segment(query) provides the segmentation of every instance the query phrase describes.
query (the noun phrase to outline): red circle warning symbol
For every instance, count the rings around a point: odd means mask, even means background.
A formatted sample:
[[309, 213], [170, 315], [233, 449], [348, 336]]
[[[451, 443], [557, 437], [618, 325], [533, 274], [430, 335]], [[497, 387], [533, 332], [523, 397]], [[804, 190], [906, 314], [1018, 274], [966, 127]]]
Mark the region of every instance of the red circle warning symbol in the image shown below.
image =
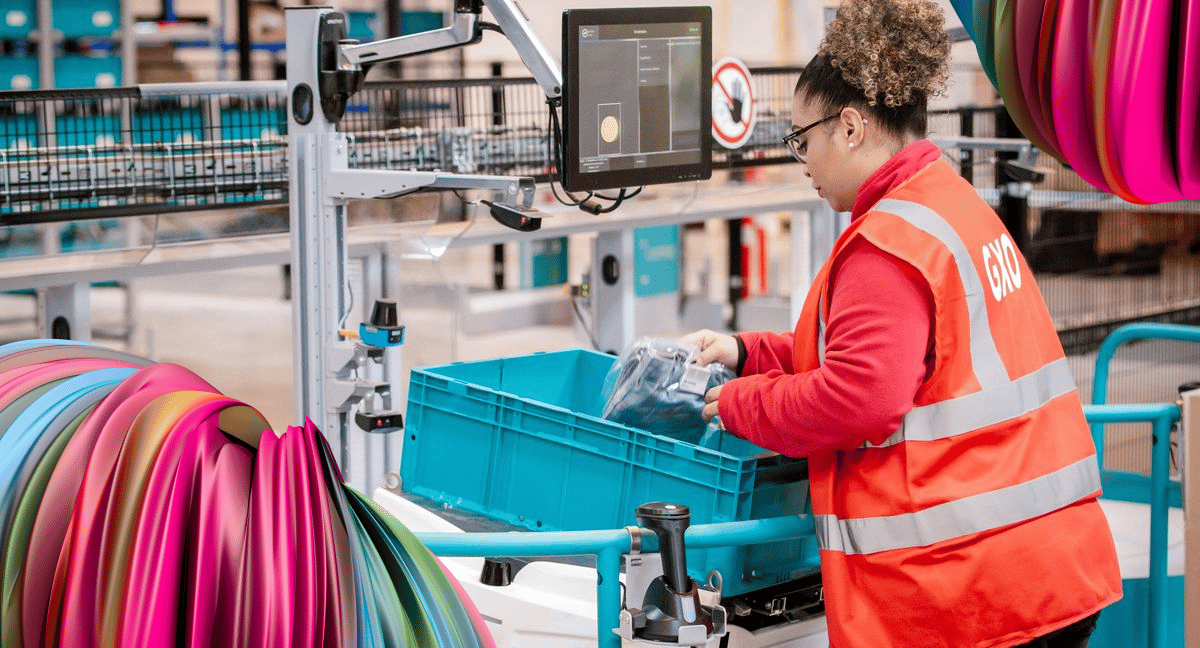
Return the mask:
[[723, 58], [714, 65], [712, 88], [712, 130], [715, 140], [727, 148], [734, 149], [742, 147], [752, 134], [756, 119], [756, 108], [749, 71], [740, 60], [733, 58]]

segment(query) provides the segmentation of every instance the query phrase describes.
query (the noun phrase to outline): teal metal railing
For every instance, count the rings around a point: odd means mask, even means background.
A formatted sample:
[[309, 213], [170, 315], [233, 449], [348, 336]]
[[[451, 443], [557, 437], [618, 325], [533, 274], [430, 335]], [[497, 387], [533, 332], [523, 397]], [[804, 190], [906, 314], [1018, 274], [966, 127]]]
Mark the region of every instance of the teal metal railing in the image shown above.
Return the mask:
[[1104, 427], [1105, 423], [1151, 423], [1152, 429], [1151, 471], [1149, 476], [1129, 472], [1101, 469], [1105, 498], [1150, 504], [1150, 526], [1149, 619], [1147, 645], [1151, 648], [1165, 648], [1168, 634], [1167, 577], [1168, 521], [1169, 507], [1182, 505], [1182, 484], [1169, 480], [1171, 427], [1180, 420], [1180, 407], [1175, 403], [1106, 405], [1110, 363], [1117, 349], [1125, 343], [1141, 340], [1164, 340], [1200, 343], [1200, 327], [1174, 324], [1136, 323], [1118, 328], [1105, 339], [1099, 348], [1095, 364], [1092, 405], [1084, 407], [1086, 417], [1090, 423], [1099, 461], [1103, 467]]
[[[591, 531], [511, 533], [422, 533], [417, 536], [437, 556], [448, 557], [501, 555], [516, 557], [551, 556], [595, 556], [598, 574], [597, 587], [597, 619], [598, 647], [603, 648], [619, 648], [622, 640], [612, 631], [617, 627], [621, 608], [619, 576], [621, 555], [631, 551], [631, 537], [629, 529]], [[810, 515], [794, 515], [773, 518], [691, 526], [685, 534], [688, 549], [741, 546], [813, 536], [816, 532]], [[643, 534], [643, 551], [657, 551], [657, 538], [647, 530]]]

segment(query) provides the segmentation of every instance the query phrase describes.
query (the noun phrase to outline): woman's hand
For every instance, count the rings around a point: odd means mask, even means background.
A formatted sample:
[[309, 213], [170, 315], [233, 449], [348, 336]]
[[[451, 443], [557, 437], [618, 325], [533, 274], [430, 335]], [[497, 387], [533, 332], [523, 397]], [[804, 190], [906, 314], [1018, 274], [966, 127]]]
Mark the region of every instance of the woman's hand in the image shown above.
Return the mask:
[[707, 423], [719, 414], [718, 407], [718, 401], [720, 393], [724, 385], [718, 385], [706, 391], [705, 398], [705, 405], [702, 411], [702, 417]]
[[733, 335], [718, 333], [706, 328], [684, 336], [680, 339], [681, 343], [689, 344], [698, 348], [700, 352], [696, 360], [697, 364], [706, 365], [717, 361], [736, 373], [739, 356], [738, 345]]

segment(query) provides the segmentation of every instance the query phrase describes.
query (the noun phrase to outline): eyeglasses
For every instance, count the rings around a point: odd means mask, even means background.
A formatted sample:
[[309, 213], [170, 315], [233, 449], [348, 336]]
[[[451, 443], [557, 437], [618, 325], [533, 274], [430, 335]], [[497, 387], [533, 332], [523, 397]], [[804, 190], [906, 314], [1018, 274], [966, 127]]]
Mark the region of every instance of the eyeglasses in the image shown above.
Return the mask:
[[825, 122], [840, 116], [842, 111], [837, 112], [821, 118], [803, 127], [796, 130], [782, 138], [783, 143], [797, 160], [803, 164], [807, 164], [806, 158], [807, 152], [807, 140], [801, 141], [799, 138], [813, 128]]

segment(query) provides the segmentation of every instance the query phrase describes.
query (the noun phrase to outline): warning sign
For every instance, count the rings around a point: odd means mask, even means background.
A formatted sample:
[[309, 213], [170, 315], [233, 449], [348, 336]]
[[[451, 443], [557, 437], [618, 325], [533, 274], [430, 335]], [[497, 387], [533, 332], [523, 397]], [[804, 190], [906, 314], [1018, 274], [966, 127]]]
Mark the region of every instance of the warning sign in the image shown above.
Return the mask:
[[746, 143], [752, 134], [756, 119], [756, 108], [749, 71], [740, 60], [733, 58], [723, 58], [714, 65], [712, 88], [712, 128], [714, 139], [727, 148], [734, 149], [739, 148]]

